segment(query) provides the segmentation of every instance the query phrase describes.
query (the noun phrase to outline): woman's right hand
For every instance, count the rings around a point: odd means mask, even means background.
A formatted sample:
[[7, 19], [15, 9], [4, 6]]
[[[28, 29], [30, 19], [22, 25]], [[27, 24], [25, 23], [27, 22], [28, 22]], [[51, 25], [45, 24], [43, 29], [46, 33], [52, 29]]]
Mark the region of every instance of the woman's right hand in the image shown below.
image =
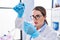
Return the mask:
[[18, 14], [18, 16], [20, 19], [23, 15], [24, 14], [25, 4], [21, 2], [22, 3], [20, 3], [13, 8]]

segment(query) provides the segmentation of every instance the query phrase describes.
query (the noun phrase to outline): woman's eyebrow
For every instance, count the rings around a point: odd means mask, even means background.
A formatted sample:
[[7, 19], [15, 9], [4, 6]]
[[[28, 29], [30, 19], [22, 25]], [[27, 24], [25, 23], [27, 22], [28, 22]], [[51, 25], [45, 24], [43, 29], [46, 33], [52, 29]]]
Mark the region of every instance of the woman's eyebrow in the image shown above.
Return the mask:
[[35, 14], [38, 15], [40, 14]]
[[36, 14], [38, 15], [31, 15], [33, 16], [37, 16], [41, 14]]

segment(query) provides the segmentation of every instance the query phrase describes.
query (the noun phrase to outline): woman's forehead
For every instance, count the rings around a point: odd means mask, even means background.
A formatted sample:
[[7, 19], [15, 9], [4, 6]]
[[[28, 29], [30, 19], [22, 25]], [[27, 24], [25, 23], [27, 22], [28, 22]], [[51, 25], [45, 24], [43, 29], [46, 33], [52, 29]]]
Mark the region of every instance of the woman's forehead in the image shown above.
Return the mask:
[[32, 15], [42, 15], [42, 13], [41, 12], [37, 10], [33, 10], [32, 13]]

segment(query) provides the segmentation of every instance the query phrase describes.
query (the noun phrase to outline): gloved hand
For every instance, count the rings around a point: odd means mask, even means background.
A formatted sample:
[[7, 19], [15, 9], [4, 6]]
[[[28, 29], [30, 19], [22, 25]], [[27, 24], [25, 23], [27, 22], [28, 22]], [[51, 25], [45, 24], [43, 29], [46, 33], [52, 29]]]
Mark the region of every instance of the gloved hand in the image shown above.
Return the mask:
[[24, 30], [27, 34], [31, 35], [31, 37], [35, 38], [36, 37], [40, 34], [39, 33], [36, 29], [31, 23], [25, 22], [24, 23]]
[[13, 8], [18, 14], [18, 17], [21, 18], [22, 18], [23, 14], [24, 14], [25, 4], [21, 2], [22, 3], [20, 3]]

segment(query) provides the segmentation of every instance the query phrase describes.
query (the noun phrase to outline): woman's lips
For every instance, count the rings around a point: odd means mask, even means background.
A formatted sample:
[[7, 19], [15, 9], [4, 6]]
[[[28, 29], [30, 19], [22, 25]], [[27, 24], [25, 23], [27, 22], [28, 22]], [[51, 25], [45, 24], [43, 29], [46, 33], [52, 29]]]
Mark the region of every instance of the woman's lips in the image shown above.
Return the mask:
[[38, 24], [38, 22], [33, 22], [36, 24]]

